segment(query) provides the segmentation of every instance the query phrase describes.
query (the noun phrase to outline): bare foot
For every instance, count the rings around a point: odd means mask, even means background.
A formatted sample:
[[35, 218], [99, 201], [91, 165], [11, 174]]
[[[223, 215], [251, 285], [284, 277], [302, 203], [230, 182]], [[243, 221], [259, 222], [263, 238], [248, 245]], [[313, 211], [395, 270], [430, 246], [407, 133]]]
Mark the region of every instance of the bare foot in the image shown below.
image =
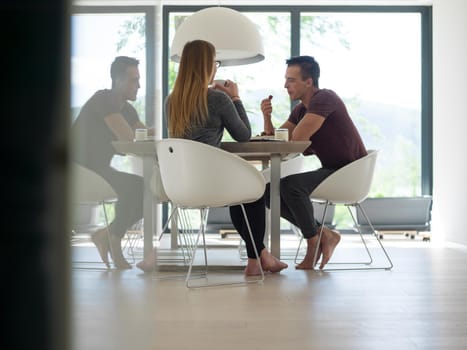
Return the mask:
[[252, 259], [248, 258], [247, 266], [246, 267], [244, 271], [244, 274], [247, 276], [256, 276], [261, 275], [261, 270], [258, 264], [258, 263], [257, 259]]
[[340, 241], [341, 237], [339, 232], [335, 230], [327, 229], [329, 228], [324, 227], [323, 234], [321, 242], [321, 246], [323, 255], [323, 259], [322, 260], [319, 269], [323, 269], [324, 267], [329, 261], [336, 247]]
[[109, 269], [110, 267], [108, 255], [110, 250], [109, 239], [108, 235], [107, 228], [104, 228], [97, 231], [93, 234], [92, 233], [91, 239], [94, 244], [96, 247], [102, 260]]
[[308, 239], [307, 240], [307, 251], [305, 256], [302, 262], [297, 265], [296, 264], [296, 269], [303, 269], [308, 270], [313, 269], [316, 264], [319, 260], [321, 256], [321, 245], [318, 251], [318, 254], [315, 261], [316, 244], [317, 245], [319, 237], [319, 233], [314, 236]]
[[116, 268], [119, 269], [131, 269], [132, 267], [124, 257], [123, 254], [121, 246], [121, 240], [120, 238], [113, 235], [111, 235], [110, 238], [110, 247], [111, 247], [110, 251], [112, 259]]
[[154, 271], [156, 267], [156, 250], [154, 249], [150, 255], [143, 260], [137, 263], [136, 266], [144, 272], [149, 273]]
[[274, 273], [279, 272], [289, 266], [285, 263], [284, 263], [271, 254], [267, 249], [263, 249], [260, 254], [261, 264], [264, 271], [268, 271]]

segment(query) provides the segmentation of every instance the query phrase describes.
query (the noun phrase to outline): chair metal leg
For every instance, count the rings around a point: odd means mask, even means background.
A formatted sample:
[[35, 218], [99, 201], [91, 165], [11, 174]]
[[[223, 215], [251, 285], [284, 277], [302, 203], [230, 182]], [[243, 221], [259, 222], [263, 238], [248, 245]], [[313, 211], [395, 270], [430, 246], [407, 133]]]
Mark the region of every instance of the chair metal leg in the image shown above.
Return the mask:
[[[373, 262], [373, 258], [369, 249], [368, 248], [367, 244], [360, 227], [357, 223], [356, 219], [352, 211], [350, 206], [347, 206], [348, 211], [351, 216], [356, 227], [363, 245], [364, 245], [365, 250], [369, 258], [369, 261], [361, 262], [355, 262], [356, 264], [360, 264], [371, 265]], [[358, 211], [358, 208], [359, 207], [355, 206], [357, 209]]]
[[[201, 233], [201, 231], [195, 234], [194, 230], [192, 228], [191, 222], [189, 218], [188, 210], [177, 208], [179, 207], [174, 207], [168, 221], [167, 221], [159, 238], [160, 241], [169, 223], [169, 221], [173, 219], [177, 220], [177, 225], [180, 229], [178, 233], [178, 245], [182, 252], [182, 258], [170, 258], [170, 262], [178, 261], [183, 263], [184, 267], [188, 266], [188, 272], [183, 272], [178, 274], [162, 275], [156, 275], [154, 278], [158, 280], [179, 279], [184, 279], [185, 281], [189, 273], [192, 278], [197, 277], [195, 278], [205, 277], [206, 273], [193, 274], [190, 269], [190, 264], [193, 258], [194, 259], [193, 255]], [[162, 261], [158, 255], [158, 261]], [[197, 239], [192, 238], [196, 235]]]
[[[169, 217], [157, 239], [160, 242], [165, 234], [165, 231], [172, 220], [176, 220], [177, 224], [176, 225], [178, 230], [177, 239], [177, 249], [181, 249], [181, 257], [179, 257], [180, 253], [171, 251], [169, 253], [169, 257], [162, 258], [160, 252], [156, 256], [157, 263], [164, 262], [177, 263], [182, 263], [184, 268], [188, 267], [189, 268], [197, 242], [193, 237], [196, 235], [192, 227], [189, 217], [189, 210], [176, 207], [178, 206], [173, 206]], [[153, 278], [157, 280], [186, 279], [188, 272], [184, 271], [180, 273], [167, 275], [157, 274], [161, 270], [156, 269]], [[190, 271], [191, 277], [196, 276], [197, 278], [204, 277], [207, 273], [194, 274]], [[173, 254], [177, 254], [174, 258]]]
[[127, 252], [127, 257], [128, 255], [131, 259], [133, 263], [136, 263], [136, 257], [137, 253], [136, 250], [137, 242], [141, 239], [143, 235], [142, 233], [143, 221], [145, 219], [142, 219], [134, 225], [125, 233], [126, 239], [124, 244], [122, 250]]
[[[393, 264], [387, 252], [377, 234], [366, 213], [359, 203], [357, 203], [350, 205], [346, 205], [358, 231], [362, 244], [369, 259], [368, 261], [348, 262], [330, 262], [326, 265], [351, 265], [351, 267], [329, 268], [324, 268], [320, 271], [356, 270], [389, 270], [393, 268]], [[357, 222], [355, 216], [351, 210], [350, 206], [354, 206], [357, 210], [361, 210], [372, 231], [372, 234], [377, 241], [386, 259], [389, 264], [384, 266], [370, 266], [374, 263], [373, 257], [367, 245], [367, 242], [360, 227]], [[318, 262], [318, 254], [323, 232], [323, 227], [322, 225], [319, 233], [318, 242], [314, 253], [313, 264], [314, 268]], [[301, 248], [301, 245], [304, 239], [303, 236], [301, 237], [295, 258], [296, 263]], [[330, 203], [326, 201], [322, 222], [324, 222], [327, 208]], [[354, 265], [364, 265], [358, 268]]]
[[174, 206], [166, 222], [163, 227], [159, 236], [157, 239], [159, 241], [161, 241], [169, 224], [174, 216], [177, 216], [174, 214], [178, 213], [178, 208], [175, 206]]
[[[391, 259], [390, 259], [389, 255], [383, 245], [377, 233], [363, 208], [360, 204], [361, 203], [357, 203], [356, 206], [357, 206], [357, 210], [360, 209], [369, 225], [371, 229], [372, 233], [375, 237], [383, 252], [386, 258], [389, 263], [390, 264], [383, 269], [389, 270], [392, 269], [394, 265], [393, 264]], [[360, 229], [359, 225], [356, 226]], [[355, 218], [354, 221], [356, 222]]]
[[[318, 259], [319, 248], [322, 236], [323, 230], [324, 225], [322, 223], [319, 233], [318, 241], [315, 252], [314, 251], [313, 264], [313, 268], [316, 264]], [[297, 265], [298, 263], [298, 255], [302, 244], [304, 239], [303, 235], [302, 235], [299, 242], [299, 246], [298, 246], [294, 261]], [[327, 202], [326, 201], [321, 222], [324, 223], [329, 204], [331, 203]]]
[[[103, 261], [72, 261], [72, 269], [75, 270], [89, 270], [106, 271], [111, 270], [110, 265], [106, 265]], [[110, 232], [107, 212], [105, 206], [106, 202], [105, 201], [98, 203], [102, 206], [104, 214], [106, 233], [107, 231], [107, 238], [109, 242], [109, 247], [110, 245]], [[83, 264], [83, 266], [76, 266], [79, 264]], [[93, 265], [101, 265], [99, 266], [91, 266]]]
[[262, 267], [260, 258], [254, 239], [249, 222], [246, 211], [243, 204], [241, 204], [242, 211], [246, 222], [249, 234], [254, 250], [256, 258], [256, 261], [259, 267], [261, 273], [261, 277], [259, 280], [251, 281], [248, 283], [255, 282], [263, 282], [265, 277], [264, 276], [264, 272]]
[[195, 252], [198, 248], [200, 236], [202, 236], [203, 240], [203, 245], [205, 257], [206, 279], [208, 279], [208, 273], [207, 255], [205, 237], [205, 232], [207, 216], [207, 209], [201, 209], [201, 227], [197, 236], [192, 257], [192, 258], [186, 279], [186, 286], [189, 288], [197, 288], [217, 286], [230, 285], [241, 285], [255, 283], [259, 283], [264, 281], [264, 272], [261, 265], [260, 258], [258, 253], [257, 248], [254, 242], [253, 236], [246, 212], [243, 205], [241, 205], [243, 214], [246, 222], [250, 238], [252, 242], [257, 262], [261, 272], [259, 277], [255, 279], [244, 279], [240, 281], [224, 282], [214, 283], [194, 284], [190, 283], [192, 279], [191, 277], [192, 269], [195, 258]]
[[184, 264], [188, 264], [190, 259], [190, 254], [192, 243], [189, 242], [191, 235], [186, 233], [186, 228], [189, 226], [183, 224], [186, 223], [184, 213], [175, 206], [173, 206], [172, 210], [157, 239], [160, 243], [166, 233], [165, 231], [172, 220], [176, 220], [177, 224], [177, 227], [181, 225], [183, 229], [177, 233], [177, 243], [178, 247], [181, 251], [181, 258], [177, 257], [178, 258], [171, 257], [166, 259], [162, 259], [158, 254], [157, 261], [183, 262]]
[[208, 270], [207, 254], [206, 239], [205, 232], [207, 224], [208, 209], [205, 208], [201, 210], [201, 225], [200, 230], [202, 234], [203, 245], [204, 259], [205, 268], [206, 274], [207, 276]]

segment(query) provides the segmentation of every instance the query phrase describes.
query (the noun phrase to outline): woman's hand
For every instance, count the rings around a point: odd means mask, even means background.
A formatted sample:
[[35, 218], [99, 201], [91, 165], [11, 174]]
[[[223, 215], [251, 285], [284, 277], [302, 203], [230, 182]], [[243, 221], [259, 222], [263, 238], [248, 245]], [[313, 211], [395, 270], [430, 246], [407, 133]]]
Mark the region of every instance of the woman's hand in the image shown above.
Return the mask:
[[240, 99], [238, 89], [237, 83], [227, 79], [228, 80], [222, 81], [218, 80], [213, 82], [213, 88], [225, 92], [233, 101], [238, 100]]

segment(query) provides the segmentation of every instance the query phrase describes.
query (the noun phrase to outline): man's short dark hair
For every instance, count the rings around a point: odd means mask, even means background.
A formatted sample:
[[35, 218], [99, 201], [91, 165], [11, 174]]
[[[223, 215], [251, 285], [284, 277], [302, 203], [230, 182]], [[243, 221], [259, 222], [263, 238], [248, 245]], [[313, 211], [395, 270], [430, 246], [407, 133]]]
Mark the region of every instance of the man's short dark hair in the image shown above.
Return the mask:
[[112, 82], [112, 86], [116, 79], [125, 77], [126, 72], [128, 67], [131, 66], [138, 66], [139, 62], [140, 61], [136, 59], [131, 57], [123, 56], [117, 56], [113, 62], [112, 62], [110, 71]]
[[312, 77], [314, 87], [320, 88], [319, 87], [320, 67], [317, 61], [311, 56], [297, 56], [286, 60], [286, 64], [289, 66], [296, 65], [300, 66], [302, 79], [305, 80]]

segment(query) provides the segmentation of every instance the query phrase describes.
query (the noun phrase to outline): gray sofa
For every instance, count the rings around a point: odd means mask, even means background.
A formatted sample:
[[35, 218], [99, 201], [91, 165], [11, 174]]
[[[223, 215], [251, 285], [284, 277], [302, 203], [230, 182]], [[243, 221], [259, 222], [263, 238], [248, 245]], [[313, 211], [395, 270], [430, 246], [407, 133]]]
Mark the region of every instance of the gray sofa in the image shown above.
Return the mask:
[[[377, 232], [382, 239], [384, 231], [397, 231], [406, 233], [406, 236], [413, 238], [420, 232], [426, 231], [430, 231], [431, 214], [432, 200], [432, 196], [423, 196], [419, 197], [402, 197], [380, 198], [368, 198], [361, 203], [371, 222]], [[357, 212], [357, 221], [364, 233], [371, 231], [367, 221], [359, 209]]]

